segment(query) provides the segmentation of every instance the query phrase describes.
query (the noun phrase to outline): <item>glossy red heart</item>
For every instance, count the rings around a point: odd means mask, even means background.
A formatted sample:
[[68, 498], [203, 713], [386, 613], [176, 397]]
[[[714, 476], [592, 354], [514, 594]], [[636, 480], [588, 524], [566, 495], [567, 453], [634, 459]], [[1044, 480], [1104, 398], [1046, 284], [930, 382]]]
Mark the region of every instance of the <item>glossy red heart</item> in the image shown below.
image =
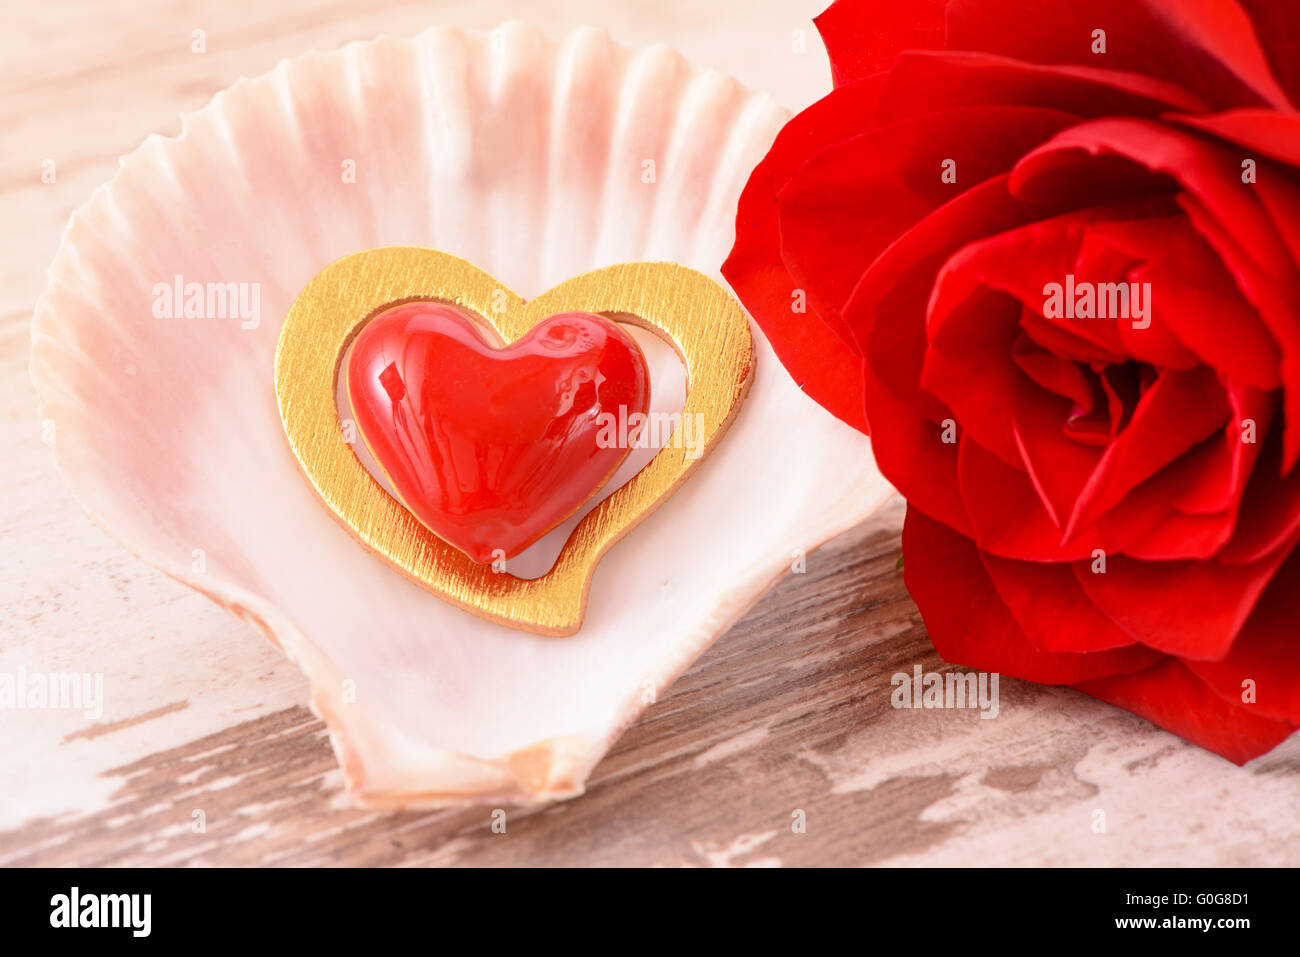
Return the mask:
[[475, 323], [452, 307], [434, 303], [410, 303], [388, 309], [369, 322], [355, 340], [346, 371], [351, 411], [366, 445], [407, 508], [436, 534], [480, 563], [514, 556], [569, 517], [611, 478], [630, 450], [599, 439], [607, 414], [616, 418], [648, 411], [649, 375], [640, 347], [616, 323], [589, 313], [562, 313], [545, 319], [514, 344], [499, 348], [488, 342]]

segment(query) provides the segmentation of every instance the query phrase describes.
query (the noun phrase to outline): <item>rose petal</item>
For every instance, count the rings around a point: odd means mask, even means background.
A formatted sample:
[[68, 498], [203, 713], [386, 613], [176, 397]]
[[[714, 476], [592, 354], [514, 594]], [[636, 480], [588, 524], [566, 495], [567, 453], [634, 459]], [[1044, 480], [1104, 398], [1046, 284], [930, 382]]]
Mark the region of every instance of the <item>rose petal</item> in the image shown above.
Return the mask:
[[1072, 539], [1063, 541], [1061, 530], [1053, 521], [1027, 473], [1008, 466], [998, 457], [985, 449], [968, 434], [963, 434], [960, 441], [958, 471], [961, 494], [980, 549], [1000, 556], [1035, 561], [1072, 561], [1090, 556], [1094, 548], [1107, 546], [1099, 540], [1096, 528], [1083, 529]]
[[1272, 72], [1288, 95], [1292, 103], [1300, 106], [1300, 60], [1296, 55], [1295, 38], [1300, 35], [1300, 8], [1290, 0], [1236, 0], [1253, 22], [1255, 36], [1265, 52]]
[[973, 541], [909, 506], [903, 533], [905, 583], [920, 610], [934, 645], [945, 661], [1049, 684], [1064, 684], [1143, 669], [1159, 658], [1155, 653], [1138, 646], [1086, 653], [1056, 653], [1041, 651], [1030, 642], [998, 594]]
[[851, 426], [867, 433], [861, 386], [861, 360], [852, 341], [814, 311], [796, 312], [795, 284], [781, 260], [776, 194], [811, 154], [839, 140], [855, 135], [875, 108], [879, 85], [869, 82], [843, 87], [790, 120], [747, 182], [738, 204], [735, 244], [721, 270], [771, 342], [787, 372], [813, 399]]
[[1117, 624], [1147, 646], [1183, 658], [1218, 661], [1226, 655], [1259, 598], [1290, 551], [1291, 542], [1284, 549], [1250, 564], [1229, 565], [1216, 561], [1187, 561], [1149, 562], [1114, 554], [1108, 557], [1105, 573], [1096, 574], [1083, 564], [1074, 565], [1074, 573], [1093, 602]]
[[1270, 750], [1290, 735], [1296, 726], [1288, 722], [1271, 720], [1247, 706], [1233, 706], [1184, 665], [1172, 658], [1167, 659], [1143, 671], [1076, 683], [1072, 687], [1095, 698], [1123, 708], [1201, 747], [1214, 752], [1239, 765]]
[[[1122, 157], [1149, 170], [1175, 178], [1188, 192], [1177, 197], [1194, 225], [1214, 247], [1281, 347], [1284, 379], [1300, 375], [1300, 327], [1293, 319], [1300, 306], [1300, 276], [1287, 242], [1260, 196], [1277, 194], [1270, 207], [1276, 208], [1284, 202], [1282, 195], [1300, 194], [1300, 188], [1280, 178], [1264, 179], [1247, 190], [1240, 189], [1240, 156], [1235, 152], [1186, 133], [1140, 119], [1107, 119], [1074, 126], [1024, 158], [1012, 174], [1012, 191], [1027, 197], [1059, 189], [1089, 164], [1078, 157]], [[1288, 390], [1284, 465], [1289, 469], [1300, 456], [1300, 390]], [[1292, 204], [1300, 209], [1300, 197]]]
[[1262, 715], [1295, 723], [1300, 721], [1300, 641], [1296, 640], [1295, 615], [1295, 596], [1300, 593], [1300, 552], [1293, 552], [1269, 585], [1227, 655], [1220, 661], [1187, 661], [1187, 666], [1231, 704], [1243, 704], [1244, 682], [1253, 682], [1254, 701], [1248, 706]]
[[1189, 514], [1176, 508], [1175, 500], [1196, 484], [1205, 456], [1215, 454], [1209, 447], [1213, 440], [1209, 440], [1200, 448], [1181, 457], [1126, 495], [1122, 501], [1098, 520], [1099, 540], [1109, 546], [1108, 550], [1135, 558], [1152, 561], [1213, 558], [1233, 534], [1235, 515], [1230, 511], [1214, 514]]
[[1093, 30], [1106, 29], [1105, 63], [1112, 69], [1141, 73], [1178, 84], [1215, 107], [1261, 102], [1284, 108], [1289, 104], [1271, 71], [1248, 16], [1234, 3], [1211, 0], [1091, 0], [1083, 5], [1074, 0], [951, 0], [946, 21], [947, 48], [981, 50], [1038, 63], [1094, 65], [1102, 55], [1093, 52]]
[[1218, 559], [1228, 565], [1256, 562], [1283, 547], [1300, 529], [1300, 469], [1284, 475], [1281, 468], [1281, 442], [1275, 430], [1261, 441], [1263, 447], [1243, 495], [1243, 502], [1232, 539], [1225, 545]]
[[1295, 264], [1255, 193], [1281, 187], [1276, 184], [1258, 183], [1260, 190], [1241, 190], [1239, 153], [1179, 130], [1139, 118], [1107, 118], [1080, 123], [1056, 135], [1052, 140], [1024, 156], [1013, 172], [1011, 188], [1018, 195], [1031, 196], [1040, 189], [1053, 191], [1078, 172], [1082, 162], [1072, 153], [1119, 156], [1156, 173], [1170, 176], [1200, 200], [1215, 219], [1274, 278], [1290, 281], [1295, 278]]
[[1019, 337], [1020, 303], [1005, 294], [980, 287], [978, 278], [964, 272], [953, 272], [951, 260], [937, 280], [928, 319], [929, 343], [921, 374], [921, 387], [950, 407], [965, 430], [983, 447], [1016, 468], [1021, 468], [1021, 459], [1007, 409], [1042, 401], [1042, 392], [1014, 361], [1011, 351]]
[[1262, 436], [1268, 433], [1277, 403], [1275, 394], [1245, 387], [1228, 386], [1227, 393], [1232, 413], [1219, 441], [1211, 439], [1190, 474], [1193, 479], [1184, 490], [1171, 500], [1172, 505], [1185, 512], [1196, 514], [1215, 514], [1236, 511], [1250, 475], [1259, 457], [1261, 443], [1243, 441], [1246, 422], [1255, 422], [1256, 436]]
[[1246, 148], [1258, 156], [1244, 156], [1243, 159], [1265, 157], [1276, 159], [1289, 166], [1300, 166], [1300, 114], [1257, 107], [1245, 107], [1204, 115], [1187, 115], [1177, 114], [1164, 117], [1166, 121], [1178, 122], [1212, 134]]
[[[1240, 422], [1247, 417], [1257, 418], [1259, 435], [1266, 435], [1276, 407], [1275, 395], [1248, 390], [1229, 389], [1235, 413], [1221, 437], [1212, 437], [1190, 452], [1183, 455], [1129, 493], [1098, 522], [1104, 540], [1115, 550], [1134, 558], [1159, 561], [1215, 558], [1234, 535], [1243, 504], [1251, 499], [1248, 482], [1253, 481], [1263, 442], [1244, 442]], [[1273, 549], [1263, 548], [1260, 555]]]
[[[840, 321], [841, 310], [865, 270], [897, 237], [965, 189], [1009, 170], [1025, 152], [1073, 122], [1068, 113], [1024, 107], [990, 106], [928, 114], [874, 129], [820, 151], [795, 172], [777, 194], [782, 258], [796, 286], [807, 292], [809, 305], [835, 327]], [[942, 176], [944, 162], [955, 162], [959, 184], [945, 181]]]
[[814, 20], [830, 59], [833, 83], [838, 87], [880, 72], [888, 68], [898, 53], [904, 50], [942, 48], [944, 39], [944, 10], [947, 0], [910, 0], [906, 4], [892, 0], [837, 0]]
[[1087, 478], [1096, 467], [1102, 455], [1097, 448], [1084, 445], [1067, 436], [1064, 428], [1069, 412], [1069, 403], [1040, 397], [1015, 402], [1011, 409], [1014, 436], [1019, 454], [1033, 485], [1056, 527], [1062, 531]]
[[1160, 234], [1178, 222], [1187, 228], [1183, 218], [1162, 215], [1174, 207], [1165, 200], [1145, 198], [1057, 216], [971, 242], [950, 258], [937, 278], [927, 321], [932, 341], [942, 342], [939, 332], [956, 311], [956, 307], [982, 285], [1005, 292], [1023, 302], [1028, 314], [1054, 324], [1066, 336], [1092, 344], [1093, 348], [1072, 348], [1068, 338], [1040, 336], [1044, 326], [1035, 319], [1025, 323], [1027, 330], [1046, 347], [1085, 361], [1094, 358], [1117, 363], [1133, 358], [1166, 367], [1191, 368], [1199, 361], [1165, 326], [1133, 329], [1133, 320], [1045, 316], [1048, 283], [1063, 286], [1070, 274], [1079, 282], [1127, 282], [1144, 254], [1117, 240], [1131, 231], [1140, 231], [1152, 248], [1158, 248]]
[[879, 378], [895, 396], [935, 423], [951, 413], [942, 403], [918, 388], [926, 348], [925, 315], [935, 276], [946, 260], [966, 243], [1058, 212], [1058, 206], [1026, 203], [1010, 195], [1007, 175], [1003, 175], [968, 189], [902, 235], [881, 254], [862, 277], [842, 312], [866, 354], [871, 374]]
[[1203, 367], [1191, 371], [1165, 370], [1139, 401], [1130, 422], [1105, 451], [1080, 494], [1067, 526], [1066, 535], [1071, 537], [1081, 528], [1093, 523], [1139, 484], [1222, 428], [1230, 412], [1226, 396], [1213, 371]]
[[[1279, 285], [1264, 275], [1262, 270], [1240, 247], [1223, 227], [1214, 220], [1204, 205], [1188, 194], [1181, 194], [1179, 201], [1198, 230], [1213, 244], [1233, 273], [1236, 281], [1250, 302], [1256, 307], [1262, 320], [1276, 339], [1282, 354], [1279, 377], [1282, 382], [1300, 382], [1300, 324], [1296, 323], [1295, 316], [1300, 310], [1300, 289], [1289, 283]], [[1300, 457], [1300, 389], [1288, 388], [1282, 394], [1284, 413], [1282, 469], [1288, 473]]]
[[980, 557], [998, 592], [1027, 638], [1041, 651], [1082, 653], [1102, 651], [1134, 645], [1134, 639], [1098, 610], [1083, 590], [1068, 564], [1018, 561], [981, 552]]
[[944, 427], [924, 417], [908, 404], [899, 400], [874, 375], [867, 375], [865, 385], [868, 408], [876, 423], [872, 436], [872, 447], [880, 472], [898, 488], [908, 490], [906, 494], [910, 503], [954, 528], [968, 534], [972, 532], [958, 488], [958, 442], [944, 442]]
[[[1020, 369], [1041, 388], [1055, 395], [1069, 400], [1077, 415], [1085, 417], [1091, 414], [1097, 402], [1097, 391], [1093, 383], [1088, 380], [1077, 361], [1039, 347], [1022, 329], [1012, 352], [1012, 358]], [[1022, 323], [1026, 315], [1023, 311], [1021, 317]]]
[[1269, 390], [1279, 385], [1278, 368], [1281, 356], [1276, 342], [1253, 308], [1243, 300], [1241, 292], [1215, 252], [1183, 216], [1146, 220], [1131, 220], [1121, 224], [1100, 223], [1093, 230], [1141, 262], [1133, 269], [1132, 282], [1151, 282], [1153, 307], [1151, 328], [1126, 330], [1126, 336], [1136, 341], [1156, 331], [1168, 330], [1203, 362], [1222, 371], [1228, 380]]
[[1078, 66], [1038, 64], [979, 52], [957, 51], [910, 51], [901, 55], [892, 67], [881, 98], [880, 119], [885, 122], [906, 116], [963, 105], [1002, 103], [1058, 109], [1083, 117], [1114, 115], [1138, 115], [1155, 117], [1172, 109], [1192, 115], [1209, 111], [1207, 106], [1180, 87], [1137, 73]]

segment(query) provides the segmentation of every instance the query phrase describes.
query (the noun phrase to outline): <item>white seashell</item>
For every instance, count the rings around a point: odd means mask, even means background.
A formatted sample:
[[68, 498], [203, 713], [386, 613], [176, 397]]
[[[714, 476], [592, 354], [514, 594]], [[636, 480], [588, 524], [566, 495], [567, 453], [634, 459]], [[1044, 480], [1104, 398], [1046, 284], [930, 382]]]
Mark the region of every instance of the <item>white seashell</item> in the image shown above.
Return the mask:
[[[349, 252], [390, 243], [432, 246], [469, 258], [527, 297], [593, 267], [640, 259], [676, 260], [716, 276], [732, 241], [735, 203], [745, 180], [786, 118], [784, 110], [726, 77], [695, 71], [668, 48], [630, 51], [588, 28], [557, 41], [513, 22], [485, 36], [442, 27], [408, 40], [383, 39], [287, 61], [267, 76], [241, 81], [190, 116], [177, 139], [150, 137], [71, 219], [33, 323], [32, 372], [46, 416], [58, 423], [58, 460], [84, 509], [132, 551], [262, 628], [311, 678], [313, 707], [325, 720], [354, 795], [374, 805], [427, 805], [472, 800], [546, 800], [579, 794], [590, 771], [620, 732], [805, 552], [867, 517], [889, 494], [864, 438], [809, 401], [780, 366], [756, 327], [757, 373], [750, 396], [724, 442], [683, 487], [604, 558], [594, 577], [585, 626], [573, 638], [544, 638], [491, 624], [430, 596], [361, 548], [314, 497], [285, 442], [272, 389], [272, 359], [281, 319], [300, 288], [327, 263]], [[187, 281], [259, 283], [261, 320], [154, 317], [154, 287], [179, 275]]]

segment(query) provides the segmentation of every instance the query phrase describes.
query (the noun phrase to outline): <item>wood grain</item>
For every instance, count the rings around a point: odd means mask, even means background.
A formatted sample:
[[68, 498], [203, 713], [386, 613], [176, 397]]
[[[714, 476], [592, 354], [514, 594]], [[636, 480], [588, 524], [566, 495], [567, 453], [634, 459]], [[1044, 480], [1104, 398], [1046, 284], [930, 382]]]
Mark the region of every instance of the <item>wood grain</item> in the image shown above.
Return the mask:
[[[256, 75], [287, 56], [385, 32], [410, 33], [438, 20], [485, 28], [524, 7], [507, 2], [379, 3], [151, 0], [116, 9], [82, 0], [41, 5], [5, 1], [0, 166], [0, 435], [6, 455], [0, 474], [0, 669], [104, 671], [115, 683], [104, 714], [0, 710], [0, 864], [566, 865], [1087, 864], [1279, 864], [1300, 862], [1300, 742], [1293, 740], [1241, 770], [1128, 715], [1071, 692], [1002, 679], [999, 717], [985, 721], [974, 711], [895, 710], [889, 702], [893, 674], [948, 668], [935, 656], [897, 568], [902, 503], [809, 557], [806, 574], [788, 576], [622, 737], [577, 800], [539, 809], [506, 808], [506, 833], [494, 833], [490, 807], [425, 813], [382, 813], [349, 808], [325, 729], [306, 709], [307, 684], [273, 647], [237, 620], [130, 556], [90, 524], [55, 474], [26, 374], [27, 325], [65, 218], [147, 133], [177, 131], [177, 111], [197, 108], [241, 74]], [[668, 42], [799, 109], [827, 87], [826, 68], [807, 20], [817, 2], [534, 2], [527, 15], [559, 30], [594, 21], [629, 43]], [[207, 53], [190, 52], [194, 29], [206, 30]], [[56, 182], [40, 181], [46, 159], [56, 162]], [[807, 30], [807, 53], [791, 39]]]

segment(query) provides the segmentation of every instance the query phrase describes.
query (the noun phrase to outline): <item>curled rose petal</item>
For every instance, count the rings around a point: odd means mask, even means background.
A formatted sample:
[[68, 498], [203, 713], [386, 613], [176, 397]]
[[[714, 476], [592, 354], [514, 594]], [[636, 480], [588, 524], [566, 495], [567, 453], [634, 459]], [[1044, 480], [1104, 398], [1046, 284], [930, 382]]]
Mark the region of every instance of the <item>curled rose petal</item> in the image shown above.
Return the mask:
[[1102, 676], [1139, 670], [1159, 659], [1159, 654], [1136, 645], [1109, 650], [1066, 652], [1045, 651], [1033, 645], [1001, 599], [982, 563], [979, 551], [970, 540], [909, 507], [903, 534], [905, 554], [912, 557], [903, 565], [907, 587], [917, 602], [936, 648], [946, 661], [1048, 684], [1069, 684]]
[[905, 50], [943, 46], [945, 8], [949, 0], [914, 0], [908, 3], [898, 3], [891, 0], [838, 0], [815, 19], [830, 61], [834, 83], [838, 87], [880, 72], [888, 68], [896, 55]]
[[1121, 629], [1092, 602], [1067, 564], [1017, 561], [981, 552], [980, 558], [1000, 596], [1028, 639], [1042, 651], [1054, 653], [1090, 653], [1135, 645], [1134, 637]]
[[1133, 674], [1119, 674], [1077, 683], [1072, 686], [1091, 696], [1126, 709], [1238, 764], [1242, 764], [1270, 750], [1289, 736], [1296, 728], [1296, 722], [1271, 719], [1245, 705], [1235, 706], [1216, 693], [1208, 683], [1198, 678], [1190, 668], [1173, 658], [1166, 658], [1147, 669]]

